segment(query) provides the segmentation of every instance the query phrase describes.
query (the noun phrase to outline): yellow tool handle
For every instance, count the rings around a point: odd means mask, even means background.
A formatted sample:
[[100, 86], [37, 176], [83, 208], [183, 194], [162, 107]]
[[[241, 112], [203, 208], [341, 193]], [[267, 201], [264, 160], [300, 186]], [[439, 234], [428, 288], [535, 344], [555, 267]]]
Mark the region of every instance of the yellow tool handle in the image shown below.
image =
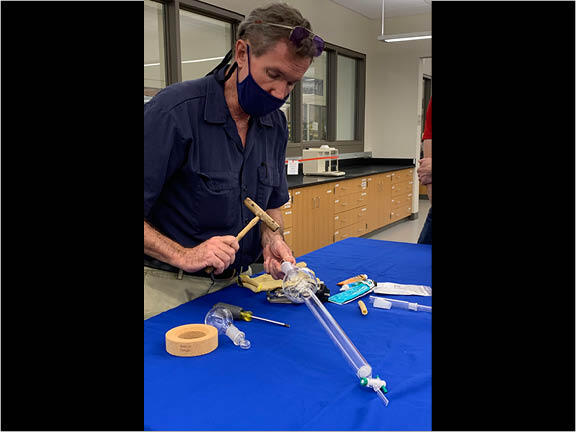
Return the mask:
[[363, 315], [367, 315], [368, 312], [365, 304], [361, 299], [358, 303], [360, 310], [362, 314]]

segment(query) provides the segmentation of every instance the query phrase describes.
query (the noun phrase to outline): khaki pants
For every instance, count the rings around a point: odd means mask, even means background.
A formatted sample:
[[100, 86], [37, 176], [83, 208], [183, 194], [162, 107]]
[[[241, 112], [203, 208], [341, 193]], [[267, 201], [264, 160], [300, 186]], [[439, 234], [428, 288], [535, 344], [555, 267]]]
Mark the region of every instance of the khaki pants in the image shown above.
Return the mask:
[[[185, 275], [159, 270], [144, 266], [144, 318], [145, 320], [160, 313], [176, 307], [182, 304], [207, 294], [215, 292], [235, 283], [238, 275], [236, 275], [228, 279], [215, 279], [213, 284], [211, 278], [200, 277]], [[250, 266], [247, 271], [242, 273], [251, 276], [252, 274]]]

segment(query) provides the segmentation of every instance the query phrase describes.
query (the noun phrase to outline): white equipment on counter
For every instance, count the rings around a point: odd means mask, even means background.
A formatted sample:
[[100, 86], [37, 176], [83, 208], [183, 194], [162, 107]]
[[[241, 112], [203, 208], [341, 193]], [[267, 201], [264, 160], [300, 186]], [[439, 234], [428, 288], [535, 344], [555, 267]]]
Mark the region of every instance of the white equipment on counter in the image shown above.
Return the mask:
[[332, 148], [327, 145], [323, 145], [319, 148], [314, 148], [304, 149], [302, 158], [303, 174], [305, 175], [328, 176], [342, 176], [346, 173], [338, 170], [338, 151], [336, 148]]

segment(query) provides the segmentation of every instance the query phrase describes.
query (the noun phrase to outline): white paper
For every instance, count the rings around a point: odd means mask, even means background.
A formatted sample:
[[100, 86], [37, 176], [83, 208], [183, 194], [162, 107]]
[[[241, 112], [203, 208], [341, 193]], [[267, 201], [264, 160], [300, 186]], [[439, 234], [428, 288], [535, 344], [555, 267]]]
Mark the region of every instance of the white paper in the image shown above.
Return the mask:
[[288, 160], [288, 162], [287, 167], [288, 165], [287, 174], [290, 175], [298, 175], [298, 160]]
[[374, 289], [374, 293], [379, 294], [405, 295], [432, 296], [432, 291], [431, 287], [422, 285], [414, 285], [400, 284], [389, 282], [379, 282]]

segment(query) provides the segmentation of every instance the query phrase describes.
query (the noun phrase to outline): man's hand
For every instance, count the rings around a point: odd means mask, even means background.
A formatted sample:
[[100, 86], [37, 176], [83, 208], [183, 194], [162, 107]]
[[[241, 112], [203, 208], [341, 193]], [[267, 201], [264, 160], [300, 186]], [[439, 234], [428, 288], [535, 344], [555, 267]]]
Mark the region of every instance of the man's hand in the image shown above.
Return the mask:
[[214, 275], [222, 274], [235, 260], [235, 254], [239, 248], [238, 242], [234, 236], [215, 236], [192, 248], [184, 248], [182, 253], [178, 259], [179, 263], [178, 267], [187, 272], [196, 272], [210, 266], [214, 267]]
[[419, 180], [423, 185], [427, 185], [432, 183], [432, 157], [420, 159], [420, 164], [417, 170]]
[[265, 245], [263, 249], [264, 265], [264, 270], [268, 273], [275, 279], [280, 279], [284, 277], [284, 274], [281, 269], [281, 265], [284, 260], [296, 265], [296, 261], [293, 256], [290, 248], [280, 236], [275, 236], [273, 240]]

